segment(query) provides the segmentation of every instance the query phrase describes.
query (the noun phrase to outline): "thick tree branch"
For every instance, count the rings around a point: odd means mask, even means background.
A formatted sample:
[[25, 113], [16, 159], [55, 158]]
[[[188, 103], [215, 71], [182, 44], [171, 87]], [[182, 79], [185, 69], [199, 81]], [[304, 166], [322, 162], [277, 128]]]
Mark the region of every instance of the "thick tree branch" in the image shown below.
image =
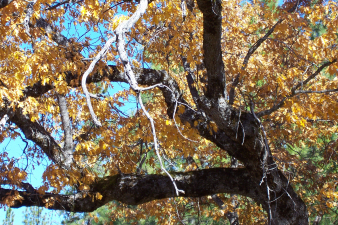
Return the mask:
[[63, 152], [61, 148], [56, 142], [52, 136], [37, 122], [32, 122], [28, 116], [23, 114], [20, 109], [16, 109], [13, 113], [13, 117], [10, 117], [10, 121], [16, 124], [21, 130], [27, 139], [32, 141], [41, 148], [42, 151], [55, 163], [63, 168], [68, 169], [71, 167], [68, 163], [67, 155]]
[[198, 107], [200, 99], [198, 91], [196, 87], [196, 84], [194, 74], [190, 67], [190, 65], [185, 57], [180, 57], [182, 58], [183, 66], [184, 69], [187, 73], [186, 79], [188, 84], [189, 89], [195, 104]]
[[[262, 163], [265, 151], [264, 140], [261, 133], [261, 129], [254, 116], [250, 113], [240, 113], [228, 105], [226, 101], [225, 84], [225, 75], [221, 49], [222, 22], [221, 1], [198, 0], [198, 5], [203, 14], [203, 34], [204, 64], [207, 70], [208, 83], [206, 96], [200, 96], [199, 105], [201, 111], [197, 112], [188, 107], [180, 116], [182, 123], [187, 122], [198, 131], [201, 136], [211, 141], [234, 157], [242, 161], [247, 169], [214, 169], [197, 171], [185, 173], [173, 173], [172, 176], [178, 189], [182, 189], [186, 192], [182, 196], [195, 197], [220, 193], [232, 193], [251, 197], [267, 211], [271, 206], [272, 217], [275, 223], [288, 224], [306, 224], [307, 218], [305, 205], [289, 185], [288, 181], [282, 173], [276, 169], [276, 173], [267, 175], [266, 183], [260, 183], [263, 174]], [[50, 193], [43, 195], [37, 195], [20, 192], [23, 197], [22, 201], [16, 201], [14, 207], [19, 207], [25, 205], [37, 205], [42, 202], [49, 202], [48, 207], [55, 209], [64, 209], [77, 212], [92, 211], [98, 207], [112, 200], [117, 200], [129, 204], [140, 204], [152, 200], [176, 196], [175, 190], [169, 177], [161, 175], [146, 175], [120, 174], [114, 176], [101, 179], [91, 186], [90, 195], [84, 196], [82, 192], [74, 195], [58, 195]], [[131, 70], [128, 60], [123, 53], [124, 34], [130, 27], [128, 21], [121, 24], [121, 30], [117, 29], [119, 50], [122, 62], [125, 67], [126, 74], [119, 72], [115, 66], [108, 66], [86, 78], [84, 83], [97, 82], [106, 77], [112, 81], [120, 81], [129, 83], [138, 94], [143, 90], [137, 85], [156, 85], [160, 87], [168, 107], [168, 115], [172, 117], [179, 96], [185, 104], [176, 81], [165, 72], [148, 69], [144, 69], [139, 71]], [[28, 117], [17, 112], [10, 120], [16, 123], [29, 140], [33, 141], [45, 151], [48, 156], [56, 162], [66, 162], [61, 150], [52, 138], [38, 123], [32, 122]], [[44, 21], [37, 21], [35, 26], [43, 28], [45, 32], [50, 34], [55, 42], [68, 48], [70, 42]], [[38, 96], [53, 88], [53, 84], [46, 85], [38, 84], [30, 88], [26, 88], [24, 92], [25, 97], [31, 95]], [[65, 80], [74, 87], [80, 87], [79, 83], [75, 81], [78, 76], [68, 72]], [[275, 194], [275, 198], [269, 199], [266, 193], [266, 187], [271, 187]], [[4, 196], [12, 190], [0, 189], [0, 196]], [[102, 199], [92, 199], [98, 192], [102, 195]], [[270, 152], [267, 162], [270, 166], [273, 162]], [[211, 122], [215, 123], [217, 129], [212, 129]], [[238, 129], [239, 119], [241, 123], [242, 129]], [[39, 85], [44, 88], [37, 89]], [[39, 199], [34, 201], [33, 197]]]
[[224, 66], [222, 58], [221, 42], [222, 34], [222, 13], [221, 0], [216, 0], [212, 1], [208, 0], [197, 0], [198, 6], [203, 14], [203, 42], [204, 60], [204, 64], [207, 70], [207, 76], [208, 80], [206, 96], [211, 99], [226, 98], [227, 94], [225, 88], [226, 87], [225, 80], [225, 75]]
[[[13, 208], [18, 208], [24, 206], [42, 206], [47, 202], [53, 204], [45, 206], [50, 209], [54, 209], [65, 210], [75, 212], [90, 212], [111, 201], [116, 200], [131, 205], [136, 205], [155, 200], [177, 196], [169, 177], [162, 175], [146, 175], [124, 174], [116, 174], [118, 175], [103, 178], [92, 184], [89, 192], [80, 193], [69, 195], [65, 195], [48, 193], [39, 195], [21, 191], [18, 193], [24, 198], [14, 202]], [[250, 177], [250, 173], [245, 169], [218, 168], [181, 173], [171, 173], [179, 188], [185, 190], [185, 194], [181, 194], [182, 197], [199, 197], [219, 193], [232, 193], [250, 197], [263, 203], [265, 199], [261, 199], [255, 192], [258, 191], [251, 185], [253, 182]], [[2, 200], [13, 190], [0, 189], [0, 199]], [[98, 193], [102, 194], [102, 199], [92, 198]]]
[[5, 7], [10, 4], [10, 3], [14, 1], [15, 0], [0, 0], [0, 9]]
[[[71, 211], [72, 212], [90, 212], [111, 201], [116, 200], [131, 205], [136, 205], [155, 200], [177, 196], [169, 177], [162, 175], [146, 175], [124, 174], [116, 174], [118, 175], [102, 178], [92, 184], [89, 191], [69, 195], [55, 194], [51, 193], [39, 194], [32, 189], [28, 192], [18, 191], [20, 197], [13, 202], [12, 208], [18, 208], [24, 206], [44, 206], [50, 209]], [[180, 195], [183, 197], [198, 197], [222, 193], [236, 194], [252, 198], [266, 210], [268, 206], [268, 201], [266, 195], [261, 195], [262, 191], [264, 192], [265, 185], [259, 185], [259, 181], [252, 177], [252, 173], [248, 170], [243, 168], [236, 169], [230, 168], [214, 168], [190, 172], [178, 173], [171, 173], [180, 189], [185, 189], [185, 194]], [[306, 209], [301, 199], [295, 194], [290, 186], [286, 186], [283, 190], [275, 193], [277, 197], [270, 202], [274, 218], [275, 224], [307, 224], [307, 218]], [[7, 196], [14, 194], [13, 190], [0, 188], [0, 198], [3, 202]], [[286, 210], [288, 217], [284, 217]], [[101, 194], [102, 198], [98, 198]]]

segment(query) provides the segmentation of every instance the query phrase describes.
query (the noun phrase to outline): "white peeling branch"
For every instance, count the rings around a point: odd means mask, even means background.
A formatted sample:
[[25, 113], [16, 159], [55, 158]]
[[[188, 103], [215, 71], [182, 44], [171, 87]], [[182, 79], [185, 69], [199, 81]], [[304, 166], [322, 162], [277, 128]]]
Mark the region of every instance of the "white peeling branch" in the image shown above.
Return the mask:
[[[141, 0], [139, 7], [138, 7], [136, 12], [127, 20], [122, 22], [117, 28], [115, 32], [116, 32], [117, 38], [117, 47], [119, 54], [121, 60], [123, 64], [128, 82], [133, 90], [137, 92], [140, 91], [140, 87], [139, 87], [130, 63], [128, 57], [127, 53], [125, 49], [125, 32], [129, 30], [144, 13], [146, 11], [147, 5], [148, 5], [147, 0], [143, 0], [142, 2]], [[136, 20], [136, 16], [138, 16], [137, 18]]]
[[0, 121], [0, 131], [3, 131], [5, 126], [7, 122], [8, 119], [9, 121], [9, 118], [7, 114], [6, 113]]
[[319, 93], [317, 94], [325, 93], [338, 92], [338, 87], [337, 89], [321, 90], [322, 91], [307, 90], [297, 90], [296, 89], [295, 94], [299, 94], [312, 93]]
[[37, 0], [33, 0], [35, 1], [28, 2], [27, 8], [26, 11], [26, 15], [23, 23], [25, 28], [25, 32], [26, 32], [28, 36], [32, 38], [32, 37], [29, 30], [29, 23], [30, 19], [34, 12], [33, 7]]
[[187, 15], [187, 4], [185, 0], [181, 0], [181, 3], [182, 17], [183, 20], [184, 22]]
[[136, 11], [128, 20], [124, 21], [116, 28], [115, 32], [117, 36], [117, 48], [122, 62], [125, 70], [126, 77], [132, 89], [137, 93], [138, 97], [139, 103], [144, 113], [150, 122], [154, 143], [155, 151], [159, 160], [162, 171], [166, 173], [172, 182], [175, 188], [176, 194], [178, 197], [179, 193], [184, 193], [184, 191], [178, 189], [176, 183], [173, 178], [165, 168], [164, 166], [159, 152], [154, 121], [143, 105], [141, 97], [141, 91], [149, 90], [149, 89], [162, 86], [162, 84], [158, 84], [150, 87], [144, 88], [139, 87], [135, 75], [133, 71], [130, 63], [128, 57], [125, 47], [125, 33], [130, 30], [146, 11], [148, 4], [148, 0], [141, 0]]
[[73, 145], [72, 132], [68, 110], [67, 103], [64, 95], [58, 94], [57, 95], [58, 103], [59, 105], [62, 123], [65, 138], [64, 139], [63, 153], [64, 155], [64, 162], [62, 162], [68, 166], [72, 163], [73, 153]]
[[81, 85], [82, 83], [82, 88], [84, 93], [86, 97], [87, 106], [88, 106], [91, 116], [95, 125], [99, 127], [103, 126], [96, 116], [91, 103], [91, 99], [89, 98], [93, 97], [93, 94], [89, 93], [89, 92], [86, 86], [86, 82], [87, 78], [89, 75], [93, 70], [97, 62], [103, 57], [104, 57], [108, 49], [113, 42], [115, 42], [116, 38], [117, 37], [113, 37], [109, 39], [101, 50], [94, 58], [90, 65], [83, 75]]
[[143, 111], [150, 122], [151, 126], [152, 133], [154, 142], [154, 146], [156, 154], [158, 158], [162, 171], [164, 171], [168, 176], [172, 182], [174, 186], [176, 193], [177, 196], [179, 196], [179, 193], [186, 193], [182, 190], [179, 190], [177, 187], [176, 183], [173, 178], [170, 174], [165, 168], [163, 164], [162, 159], [159, 152], [157, 140], [156, 132], [154, 124], [154, 121], [143, 105], [141, 97], [141, 93], [138, 93], [138, 100]]

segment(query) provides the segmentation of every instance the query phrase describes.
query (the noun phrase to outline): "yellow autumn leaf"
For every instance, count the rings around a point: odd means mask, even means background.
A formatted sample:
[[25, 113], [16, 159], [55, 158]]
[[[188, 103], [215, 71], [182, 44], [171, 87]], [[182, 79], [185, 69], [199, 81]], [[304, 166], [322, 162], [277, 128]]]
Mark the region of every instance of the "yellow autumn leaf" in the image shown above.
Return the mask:
[[112, 21], [111, 20], [110, 26], [112, 30], [116, 29], [119, 24], [124, 21], [129, 19], [129, 17], [124, 15], [117, 15], [119, 16], [115, 16]]
[[96, 199], [101, 200], [103, 196], [98, 192], [97, 194], [96, 192]]

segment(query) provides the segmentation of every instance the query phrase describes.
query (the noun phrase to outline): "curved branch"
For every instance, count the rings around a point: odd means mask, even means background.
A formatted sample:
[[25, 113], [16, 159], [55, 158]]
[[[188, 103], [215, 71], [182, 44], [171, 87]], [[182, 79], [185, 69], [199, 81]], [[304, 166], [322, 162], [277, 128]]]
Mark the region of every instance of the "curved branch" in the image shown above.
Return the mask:
[[[175, 109], [176, 100], [175, 96], [181, 96], [181, 92], [177, 83], [166, 71], [150, 69], [143, 69], [134, 71], [135, 78], [138, 84], [150, 86], [155, 85], [160, 83], [164, 85], [160, 88], [163, 93], [166, 102], [168, 107], [168, 116], [172, 118], [174, 107]], [[87, 77], [86, 84], [99, 82], [107, 78], [112, 82], [121, 82], [128, 83], [128, 80], [125, 74], [119, 70], [116, 66], [109, 65], [99, 71], [94, 69], [96, 72]], [[23, 91], [23, 96], [21, 100], [23, 100], [29, 97], [38, 97], [42, 95], [55, 88], [54, 83], [44, 84], [40, 83], [42, 82], [38, 82], [31, 86], [27, 86]], [[82, 85], [78, 81], [79, 76], [70, 72], [66, 72], [66, 77], [65, 79], [69, 86], [75, 87], [79, 87]]]
[[20, 109], [16, 109], [11, 118], [10, 116], [10, 121], [16, 124], [21, 130], [27, 139], [32, 141], [41, 148], [42, 151], [55, 163], [66, 169], [70, 168], [69, 156], [64, 153], [61, 148], [54, 139], [41, 125], [36, 122], [32, 122], [28, 116], [23, 114]]
[[[71, 195], [54, 194], [52, 193], [38, 194], [33, 189], [28, 192], [19, 191], [20, 196], [11, 207], [16, 208], [24, 206], [44, 206], [49, 209], [63, 210], [75, 212], [90, 212], [111, 201], [116, 200], [131, 205], [137, 205], [162, 198], [177, 197], [171, 181], [168, 176], [160, 175], [118, 174], [113, 176], [105, 177], [92, 184], [90, 191]], [[264, 204], [265, 199], [262, 199], [254, 193], [258, 190], [251, 185], [254, 181], [250, 177], [249, 172], [245, 169], [221, 168], [214, 168], [197, 171], [181, 173], [171, 173], [180, 189], [184, 189], [186, 193], [179, 195], [182, 197], [198, 197], [220, 193], [232, 193], [250, 197]], [[0, 198], [2, 202], [12, 190], [0, 188]], [[103, 197], [100, 199], [94, 197], [98, 193]]]
[[275, 25], [268, 30], [268, 31], [263, 37], [256, 41], [256, 43], [252, 46], [251, 46], [246, 55], [243, 61], [243, 64], [242, 69], [245, 69], [247, 66], [248, 62], [250, 58], [253, 54], [260, 46], [273, 32], [276, 27], [284, 21], [284, 19], [280, 19], [274, 24]]
[[[278, 103], [269, 109], [261, 111], [261, 112], [255, 114], [259, 117], [260, 117], [271, 114], [273, 112], [274, 112], [280, 108], [284, 105], [286, 99], [290, 98], [298, 94], [307, 93], [316, 93], [312, 91], [311, 92], [299, 90], [299, 92], [297, 89], [305, 85], [319, 75], [322, 70], [336, 62], [337, 62], [337, 58], [333, 60], [325, 63], [321, 66], [312, 74], [304, 81], [301, 81], [296, 84], [291, 90], [291, 94], [285, 97]], [[335, 91], [335, 89], [331, 90], [328, 90], [320, 92], [316, 92], [319, 93], [326, 93]]]
[[88, 106], [91, 116], [95, 125], [99, 127], [102, 126], [100, 122], [97, 118], [93, 109], [91, 102], [91, 95], [88, 90], [86, 86], [86, 82], [87, 78], [89, 75], [93, 70], [96, 64], [106, 53], [108, 49], [111, 45], [116, 39], [116, 37], [112, 37], [106, 42], [104, 46], [100, 51], [95, 57], [93, 61], [91, 63], [88, 68], [83, 75], [82, 80], [81, 82], [83, 91], [86, 97], [87, 106]]

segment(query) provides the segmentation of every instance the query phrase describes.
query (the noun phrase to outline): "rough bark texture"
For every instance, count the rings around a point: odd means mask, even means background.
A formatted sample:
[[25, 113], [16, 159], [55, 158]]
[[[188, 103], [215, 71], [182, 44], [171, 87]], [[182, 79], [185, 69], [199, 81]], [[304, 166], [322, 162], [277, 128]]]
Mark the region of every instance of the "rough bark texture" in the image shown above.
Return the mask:
[[0, 3], [0, 9], [5, 7], [12, 2], [14, 1], [12, 0], [1, 0]]
[[[77, 195], [58, 195], [50, 193], [43, 195], [38, 195], [34, 193], [20, 192], [21, 196], [23, 196], [24, 200], [17, 200], [12, 208], [17, 208], [23, 206], [30, 206], [39, 205], [52, 197], [57, 200], [48, 208], [53, 209], [58, 209], [77, 212], [90, 212], [112, 200], [117, 200], [124, 203], [132, 205], [140, 204], [154, 200], [176, 196], [172, 183], [168, 176], [160, 175], [146, 175], [124, 174], [119, 174], [100, 179], [92, 185], [91, 189], [86, 197], [83, 197], [82, 193]], [[258, 200], [261, 199], [256, 189], [250, 188], [250, 175], [246, 169], [216, 168], [203, 170], [185, 173], [173, 173], [172, 175], [175, 179], [179, 188], [185, 190], [185, 194], [182, 194], [183, 197], [196, 197], [209, 195], [217, 193], [235, 193], [248, 196]], [[98, 192], [103, 195], [102, 199], [93, 201], [92, 195]], [[3, 195], [10, 192], [10, 190], [1, 189], [0, 194]]]
[[[192, 93], [199, 109], [198, 113], [186, 107], [185, 112], [180, 115], [182, 122], [188, 122], [202, 137], [211, 141], [244, 164], [245, 168], [219, 168], [172, 174], [179, 188], [185, 191], [184, 197], [197, 197], [221, 193], [229, 193], [247, 196], [253, 199], [267, 211], [271, 224], [308, 224], [308, 216], [305, 204], [295, 192], [287, 179], [279, 169], [265, 170], [268, 165], [275, 165], [273, 157], [264, 144], [264, 137], [259, 123], [253, 114], [248, 112], [240, 112], [228, 104], [225, 88], [225, 75], [221, 49], [222, 27], [221, 1], [197, 0], [198, 6], [203, 14], [203, 33], [204, 65], [207, 70], [208, 83], [206, 93], [200, 96], [196, 93]], [[101, 178], [91, 185], [89, 192], [72, 195], [65, 195], [49, 193], [39, 194], [34, 190], [19, 191], [21, 199], [15, 201], [13, 208], [24, 206], [40, 206], [47, 202], [47, 208], [79, 212], [90, 212], [112, 200], [117, 200], [127, 204], [136, 205], [151, 201], [175, 196], [174, 188], [168, 176], [158, 175], [119, 174], [114, 176]], [[63, 168], [70, 168], [63, 162], [71, 163], [66, 160], [61, 147], [57, 144], [51, 135], [45, 131], [43, 127], [26, 116], [22, 114], [20, 110], [13, 111], [6, 106], [0, 109], [0, 117], [6, 114], [10, 115], [9, 120], [18, 126], [26, 137], [40, 147], [54, 163], [63, 165]], [[181, 96], [181, 91], [175, 80], [164, 71], [158, 71], [151, 69], [144, 69], [139, 71], [134, 71], [138, 84], [148, 86], [160, 83], [172, 89], [162, 88], [161, 90], [168, 108], [168, 116], [172, 118], [175, 106], [175, 96]], [[106, 78], [113, 82], [128, 82], [127, 77], [114, 66], [108, 66], [101, 72], [94, 72], [86, 81], [87, 83], [98, 82]], [[38, 19], [32, 27], [44, 28], [45, 32], [52, 35], [52, 39], [60, 45], [67, 46], [71, 43], [42, 19]], [[40, 82], [24, 89], [22, 100], [28, 97], [39, 97], [55, 87], [52, 83], [44, 85]], [[66, 82], [73, 87], [81, 87], [79, 76], [70, 72], [66, 74]], [[12, 190], [0, 188], [0, 199], [4, 199], [7, 195], [12, 194]], [[210, 133], [210, 129], [207, 125], [212, 121], [216, 124], [218, 129]], [[4, 7], [12, 1], [2, 0], [0, 4], [0, 8]], [[91, 197], [98, 192], [103, 196], [101, 200]], [[271, 190], [271, 199], [268, 198], [267, 191], [268, 186]], [[187, 76], [188, 83], [192, 83], [191, 76]], [[64, 124], [67, 133], [68, 124], [66, 120]], [[263, 113], [256, 113], [260, 116], [267, 115]], [[294, 92], [300, 86], [295, 86]], [[71, 144], [69, 139], [67, 149]], [[186, 103], [182, 97], [180, 101]], [[262, 182], [263, 176], [267, 177]], [[238, 129], [239, 119], [241, 123]], [[63, 111], [65, 116], [67, 111]]]

